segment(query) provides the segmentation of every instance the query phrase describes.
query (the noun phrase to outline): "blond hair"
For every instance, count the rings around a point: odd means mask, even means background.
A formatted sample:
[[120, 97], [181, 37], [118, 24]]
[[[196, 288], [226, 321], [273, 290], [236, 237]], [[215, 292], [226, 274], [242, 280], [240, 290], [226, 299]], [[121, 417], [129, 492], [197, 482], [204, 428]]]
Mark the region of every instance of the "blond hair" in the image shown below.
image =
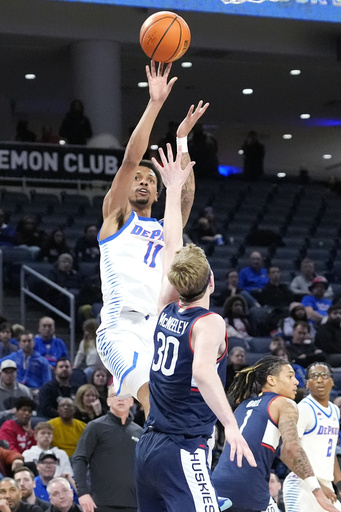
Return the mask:
[[53, 434], [54, 426], [47, 422], [38, 422], [34, 428], [34, 432], [36, 433], [40, 431], [41, 430], [50, 430]]
[[86, 411], [83, 404], [83, 399], [84, 395], [88, 390], [92, 390], [97, 397], [98, 400], [99, 396], [99, 393], [97, 389], [94, 385], [90, 384], [84, 384], [78, 388], [74, 401], [75, 406], [80, 412], [85, 413]]
[[188, 244], [177, 252], [168, 274], [169, 281], [175, 288], [178, 291], [181, 301], [189, 303], [201, 298], [205, 293], [210, 280], [211, 272], [210, 266], [203, 250], [194, 244]]

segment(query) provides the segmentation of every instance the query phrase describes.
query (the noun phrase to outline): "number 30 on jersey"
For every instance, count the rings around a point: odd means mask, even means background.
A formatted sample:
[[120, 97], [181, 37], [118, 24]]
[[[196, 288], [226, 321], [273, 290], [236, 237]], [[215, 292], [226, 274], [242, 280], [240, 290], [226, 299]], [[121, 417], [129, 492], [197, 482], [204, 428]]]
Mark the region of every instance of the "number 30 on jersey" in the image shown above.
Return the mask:
[[161, 371], [163, 375], [168, 376], [173, 375], [178, 357], [179, 347], [179, 341], [176, 337], [170, 336], [166, 337], [162, 332], [158, 332], [157, 336], [157, 340], [160, 344], [155, 355], [154, 360], [152, 366], [152, 371]]

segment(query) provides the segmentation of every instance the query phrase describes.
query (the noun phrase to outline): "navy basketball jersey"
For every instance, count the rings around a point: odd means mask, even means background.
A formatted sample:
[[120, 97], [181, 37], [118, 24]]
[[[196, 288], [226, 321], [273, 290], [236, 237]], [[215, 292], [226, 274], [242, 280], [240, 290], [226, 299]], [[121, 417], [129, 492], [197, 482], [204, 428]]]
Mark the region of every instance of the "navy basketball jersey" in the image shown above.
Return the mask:
[[[236, 461], [230, 461], [230, 445], [226, 443], [223, 452], [213, 473], [212, 480], [218, 495], [229, 497], [235, 507], [253, 510], [266, 510], [270, 500], [269, 485], [270, 470], [275, 456], [276, 450], [280, 442], [280, 433], [277, 425], [272, 419], [269, 413], [269, 406], [279, 395], [272, 392], [265, 392], [260, 396], [247, 399], [236, 409], [235, 414], [240, 431], [246, 440], [257, 462], [257, 468], [251, 467], [244, 457], [241, 469], [237, 467]], [[244, 491], [247, 485], [247, 492]]]
[[[189, 308], [180, 312], [178, 303], [172, 303], [165, 307], [159, 316], [154, 336], [154, 344], [155, 348], [153, 361], [150, 374], [150, 402], [151, 406], [147, 424], [159, 431], [172, 435], [181, 435], [190, 437], [201, 436], [209, 437], [212, 433], [213, 427], [216, 422], [216, 417], [204, 400], [200, 393], [192, 375], [192, 367], [194, 355], [191, 344], [191, 332], [196, 321], [203, 317], [214, 313], [202, 307]], [[224, 386], [224, 381], [226, 373], [227, 349], [227, 335], [226, 337], [226, 349], [224, 353], [217, 361], [216, 368]]]

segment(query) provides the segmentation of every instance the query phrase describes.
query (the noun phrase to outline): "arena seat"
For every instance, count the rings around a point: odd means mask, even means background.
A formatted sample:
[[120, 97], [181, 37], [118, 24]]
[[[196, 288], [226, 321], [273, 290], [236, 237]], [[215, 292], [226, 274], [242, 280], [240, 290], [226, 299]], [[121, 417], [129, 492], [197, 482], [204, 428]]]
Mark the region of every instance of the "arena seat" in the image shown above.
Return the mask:
[[[36, 294], [42, 296], [44, 291], [46, 290], [46, 284], [37, 277], [31, 274], [27, 275], [27, 285], [31, 292]], [[31, 262], [26, 265], [31, 268], [43, 276], [48, 277], [50, 272], [54, 267], [54, 263], [40, 262]]]
[[341, 395], [341, 367], [337, 367], [339, 368], [333, 368], [334, 387], [333, 389], [334, 393], [336, 390], [337, 394], [337, 395]]
[[3, 276], [4, 286], [15, 290], [19, 288], [20, 282], [20, 270], [22, 265], [26, 263], [32, 262], [33, 258], [32, 253], [28, 248], [18, 247], [0, 246], [1, 251], [2, 249], [3, 267]]

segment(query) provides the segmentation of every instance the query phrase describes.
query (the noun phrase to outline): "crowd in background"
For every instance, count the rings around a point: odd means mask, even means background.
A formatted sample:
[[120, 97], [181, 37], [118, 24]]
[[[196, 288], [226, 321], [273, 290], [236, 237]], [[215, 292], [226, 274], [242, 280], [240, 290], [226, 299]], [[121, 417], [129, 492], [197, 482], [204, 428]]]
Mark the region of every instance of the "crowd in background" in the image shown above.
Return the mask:
[[[77, 483], [74, 479], [72, 463], [73, 457], [86, 425], [108, 413], [107, 397], [111, 377], [101, 363], [96, 350], [96, 331], [99, 325], [102, 301], [99, 270], [98, 227], [95, 223], [85, 226], [83, 234], [71, 245], [67, 242], [62, 228], [57, 227], [47, 233], [40, 229], [33, 215], [24, 215], [15, 228], [6, 219], [6, 211], [0, 209], [0, 245], [5, 246], [29, 247], [35, 260], [52, 264], [48, 278], [75, 294], [76, 300], [79, 345], [75, 359], [71, 362], [65, 342], [56, 334], [54, 320], [48, 316], [40, 318], [36, 333], [28, 332], [23, 325], [8, 323], [4, 317], [0, 326], [0, 439], [5, 445], [0, 453], [0, 471], [3, 476], [12, 476], [23, 463], [42, 484], [38, 499], [49, 501], [47, 483], [55, 477], [63, 475], [73, 490], [73, 498], [77, 504]], [[335, 368], [341, 367], [341, 296], [325, 276], [316, 272], [314, 261], [303, 257], [299, 270], [290, 282], [281, 280], [281, 267], [275, 265], [265, 266], [261, 252], [253, 251], [249, 255], [249, 264], [244, 267], [226, 268], [225, 285], [212, 295], [213, 308], [225, 319], [229, 340], [226, 393], [236, 373], [266, 354], [277, 355], [291, 363], [299, 383], [298, 401], [305, 396], [305, 370], [313, 361], [325, 361]], [[213, 208], [206, 207], [190, 237], [203, 247], [208, 257], [214, 253], [215, 247], [225, 243], [224, 238], [215, 225]], [[68, 309], [62, 294], [46, 294], [44, 287], [35, 291], [62, 311]], [[287, 472], [286, 467], [277, 460], [270, 483], [277, 491]], [[143, 410], [135, 403], [128, 415], [133, 423], [142, 426], [144, 422]], [[218, 422], [214, 458], [214, 465], [219, 458], [225, 440]], [[94, 264], [93, 273], [85, 279], [78, 271], [81, 262]], [[51, 440], [32, 455], [40, 442], [41, 432]], [[50, 456], [51, 467], [43, 462], [46, 450]], [[337, 390], [331, 397], [337, 402], [339, 398]]]

